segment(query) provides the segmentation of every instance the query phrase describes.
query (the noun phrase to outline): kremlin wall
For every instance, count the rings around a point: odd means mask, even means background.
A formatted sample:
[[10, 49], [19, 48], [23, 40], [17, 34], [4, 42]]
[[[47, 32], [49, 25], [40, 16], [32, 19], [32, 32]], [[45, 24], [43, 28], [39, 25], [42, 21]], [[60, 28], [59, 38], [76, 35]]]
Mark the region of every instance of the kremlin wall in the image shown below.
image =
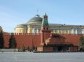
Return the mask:
[[[50, 26], [52, 25], [49, 25], [48, 21], [48, 17], [46, 14], [42, 17], [44, 18], [37, 18], [41, 16], [38, 15], [32, 19], [31, 18], [31, 22], [29, 21], [28, 25], [24, 24], [18, 25], [17, 26], [15, 30], [15, 33], [11, 33], [3, 32], [2, 26], [1, 28], [0, 26], [0, 48], [3, 49], [3, 48], [10, 49], [16, 49], [24, 51], [26, 50], [30, 51], [43, 52], [75, 52], [79, 51], [80, 47], [80, 37], [83, 36], [83, 28], [84, 26], [74, 26], [73, 27], [75, 27], [75, 31], [74, 28], [73, 28], [71, 29], [72, 26], [68, 25], [66, 26], [68, 27], [64, 26], [64, 24], [62, 29], [62, 25], [58, 24], [60, 25], [56, 24], [58, 25], [55, 24], [54, 26], [56, 27], [52, 27], [54, 25]], [[58, 30], [58, 27], [61, 26], [60, 30]], [[52, 29], [56, 29], [55, 30], [54, 33]], [[73, 31], [69, 31], [70, 29]], [[50, 28], [51, 26], [52, 28]], [[66, 27], [66, 29], [64, 28]], [[63, 31], [61, 30], [63, 29]], [[36, 21], [38, 22], [35, 22]], [[77, 30], [76, 28], [77, 27]]]

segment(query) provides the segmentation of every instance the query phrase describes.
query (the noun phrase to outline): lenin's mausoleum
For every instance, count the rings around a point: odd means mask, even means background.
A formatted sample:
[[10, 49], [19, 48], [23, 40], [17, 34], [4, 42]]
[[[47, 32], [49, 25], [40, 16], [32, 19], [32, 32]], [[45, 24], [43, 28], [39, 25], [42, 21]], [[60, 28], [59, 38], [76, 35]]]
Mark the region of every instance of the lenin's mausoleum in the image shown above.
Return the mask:
[[15, 29], [15, 33], [10, 33], [12, 34], [5, 32], [4, 33], [1, 27], [0, 28], [0, 48], [13, 49], [13, 48], [18, 49], [33, 51], [40, 52], [56, 52], [54, 51], [58, 52], [65, 51], [63, 52], [70, 51], [72, 52], [79, 51], [81, 42], [80, 39], [82, 35], [83, 37], [84, 31], [83, 33], [84, 29], [83, 30], [84, 26], [72, 25], [67, 25], [63, 24], [65, 25], [57, 24], [49, 24], [48, 21], [48, 16], [46, 14], [42, 17], [41, 17], [38, 15], [31, 19], [28, 24], [23, 24], [17, 25], [17, 27]]

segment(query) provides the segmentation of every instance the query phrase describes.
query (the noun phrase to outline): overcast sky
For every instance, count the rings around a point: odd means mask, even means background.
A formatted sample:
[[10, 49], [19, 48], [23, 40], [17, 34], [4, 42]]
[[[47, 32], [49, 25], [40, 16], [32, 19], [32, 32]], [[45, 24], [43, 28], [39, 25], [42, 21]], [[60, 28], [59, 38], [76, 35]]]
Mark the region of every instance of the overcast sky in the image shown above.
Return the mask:
[[[55, 23], [62, 24], [66, 24], [75, 25], [73, 24], [78, 25], [84, 25], [84, 0], [0, 0], [0, 26], [2, 26], [3, 30], [7, 32], [13, 32], [16, 25], [19, 24], [25, 23], [30, 19], [36, 15], [37, 13], [42, 16], [43, 16], [45, 12], [46, 12], [49, 18], [49, 23]], [[38, 9], [38, 13], [37, 11]]]

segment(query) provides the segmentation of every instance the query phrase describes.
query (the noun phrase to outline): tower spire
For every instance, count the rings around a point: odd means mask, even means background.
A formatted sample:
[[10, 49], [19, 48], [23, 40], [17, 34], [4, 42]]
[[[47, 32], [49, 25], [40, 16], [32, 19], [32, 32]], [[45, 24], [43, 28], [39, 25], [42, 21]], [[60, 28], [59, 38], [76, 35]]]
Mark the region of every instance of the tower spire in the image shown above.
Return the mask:
[[48, 21], [48, 17], [46, 13], [45, 14], [43, 17], [42, 24], [42, 29], [48, 29], [49, 26]]

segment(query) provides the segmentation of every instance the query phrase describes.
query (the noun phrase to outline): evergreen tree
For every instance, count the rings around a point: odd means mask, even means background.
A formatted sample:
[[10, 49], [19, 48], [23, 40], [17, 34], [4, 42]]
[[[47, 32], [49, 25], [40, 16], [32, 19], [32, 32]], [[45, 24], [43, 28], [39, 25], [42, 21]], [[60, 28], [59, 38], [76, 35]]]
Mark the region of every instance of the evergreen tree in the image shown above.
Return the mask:
[[84, 51], [84, 36], [81, 36], [80, 39], [80, 50], [83, 51]]
[[0, 35], [0, 48], [4, 48], [4, 43], [3, 32], [1, 30]]
[[16, 41], [13, 33], [11, 33], [11, 36], [9, 40], [9, 48], [16, 48]]

